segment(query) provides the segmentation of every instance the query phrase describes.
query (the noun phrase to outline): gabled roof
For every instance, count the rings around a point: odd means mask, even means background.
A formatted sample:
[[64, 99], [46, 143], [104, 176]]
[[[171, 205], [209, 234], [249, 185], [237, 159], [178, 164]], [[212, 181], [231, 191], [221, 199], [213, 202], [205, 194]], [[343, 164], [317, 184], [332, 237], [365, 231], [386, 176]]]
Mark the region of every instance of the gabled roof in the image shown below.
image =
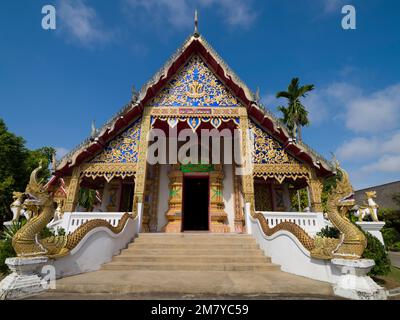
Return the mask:
[[246, 85], [230, 68], [204, 38], [198, 34], [191, 34], [159, 71], [142, 87], [135, 100], [128, 103], [101, 128], [94, 137], [88, 138], [58, 162], [55, 175], [60, 176], [70, 173], [73, 167], [91, 158], [97, 153], [114, 137], [130, 124], [133, 120], [141, 115], [145, 106], [164, 86], [188, 59], [195, 53], [200, 54], [208, 65], [223, 82], [236, 96], [247, 109], [250, 117], [284, 145], [284, 148], [296, 158], [316, 168], [319, 176], [328, 176], [334, 174], [334, 168], [328, 161], [304, 143], [293, 141], [286, 126], [282, 123], [270, 112], [263, 107], [257, 100], [254, 94]]

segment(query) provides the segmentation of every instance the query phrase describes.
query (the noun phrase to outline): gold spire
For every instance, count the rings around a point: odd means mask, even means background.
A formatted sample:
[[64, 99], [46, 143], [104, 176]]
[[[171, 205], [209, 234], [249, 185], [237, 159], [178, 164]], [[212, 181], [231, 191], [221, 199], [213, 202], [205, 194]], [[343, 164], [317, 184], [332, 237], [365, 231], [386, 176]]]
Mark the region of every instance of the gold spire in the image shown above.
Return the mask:
[[195, 26], [194, 33], [195, 36], [199, 36], [198, 27], [198, 12], [196, 8], [195, 12], [194, 23]]

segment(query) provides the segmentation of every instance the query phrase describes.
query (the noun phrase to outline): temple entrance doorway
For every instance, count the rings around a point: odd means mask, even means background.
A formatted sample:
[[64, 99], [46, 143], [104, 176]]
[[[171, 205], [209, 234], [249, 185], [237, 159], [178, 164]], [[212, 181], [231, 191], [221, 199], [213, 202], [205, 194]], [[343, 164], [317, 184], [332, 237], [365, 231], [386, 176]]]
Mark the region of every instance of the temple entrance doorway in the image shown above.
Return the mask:
[[209, 177], [204, 177], [188, 176], [184, 177], [183, 190], [183, 208], [182, 231], [209, 231]]

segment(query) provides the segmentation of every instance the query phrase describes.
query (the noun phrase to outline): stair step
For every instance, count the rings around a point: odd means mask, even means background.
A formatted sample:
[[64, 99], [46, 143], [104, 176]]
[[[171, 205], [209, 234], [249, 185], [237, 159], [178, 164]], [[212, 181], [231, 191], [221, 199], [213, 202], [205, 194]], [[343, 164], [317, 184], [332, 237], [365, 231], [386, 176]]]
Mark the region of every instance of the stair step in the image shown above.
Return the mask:
[[171, 264], [165, 263], [132, 263], [112, 262], [103, 266], [102, 270], [149, 270], [163, 270], [200, 271], [265, 271], [280, 270], [279, 266], [268, 262], [262, 263], [202, 263], [175, 263]]
[[[198, 256], [196, 255], [221, 256], [221, 250], [217, 248], [208, 248], [204, 249], [192, 248], [187, 249], [183, 248], [174, 248], [160, 249], [152, 248], [146, 249], [139, 247], [132, 246], [132, 247], [122, 251], [121, 255], [126, 256], [149, 255], [169, 255], [180, 256], [185, 255]], [[224, 249], [223, 253], [224, 255], [239, 256], [264, 256], [263, 252], [259, 249], [248, 249], [234, 248]]]
[[271, 262], [270, 258], [263, 256], [225, 256], [227, 255], [220, 256], [198, 255], [195, 256], [191, 255], [135, 255], [129, 256], [121, 255], [116, 257], [111, 261], [116, 262], [130, 262], [134, 263], [139, 262], [146, 262], [181, 263], [192, 263], [196, 262], [203, 263], [263, 263]]
[[139, 233], [138, 237], [149, 238], [191, 238], [189, 237], [195, 238], [193, 237], [202, 238], [247, 238], [252, 239], [254, 238], [250, 235], [246, 234], [233, 233], [229, 234], [223, 233], [215, 233], [201, 232], [197, 233], [186, 232], [182, 233]]
[[222, 251], [228, 249], [232, 248], [249, 249], [258, 249], [259, 247], [255, 242], [247, 244], [237, 243], [233, 244], [225, 243], [220, 244], [215, 242], [205, 243], [192, 243], [178, 242], [180, 243], [174, 242], [170, 243], [166, 242], [162, 242], [154, 244], [154, 243], [140, 243], [132, 242], [127, 248], [138, 247], [145, 249], [149, 249], [157, 247], [164, 250], [169, 248], [174, 249], [182, 248], [183, 249], [208, 249], [217, 248]]
[[238, 238], [229, 239], [220, 239], [222, 238], [214, 239], [207, 239], [203, 238], [199, 239], [195, 238], [171, 238], [167, 239], [159, 238], [137, 238], [133, 243], [140, 244], [179, 244], [189, 244], [193, 245], [202, 244], [218, 244], [243, 245], [254, 244], [254, 239], [250, 239], [246, 238], [242, 239]]

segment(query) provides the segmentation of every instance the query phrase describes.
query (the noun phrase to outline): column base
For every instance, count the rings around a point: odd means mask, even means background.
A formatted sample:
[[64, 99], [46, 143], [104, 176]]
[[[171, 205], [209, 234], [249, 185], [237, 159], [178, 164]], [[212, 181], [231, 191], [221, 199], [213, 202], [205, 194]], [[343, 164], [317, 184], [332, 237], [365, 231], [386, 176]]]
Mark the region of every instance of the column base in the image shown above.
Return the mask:
[[7, 258], [6, 263], [13, 272], [5, 278], [0, 284], [0, 300], [9, 300], [20, 299], [32, 296], [44, 291], [47, 290], [47, 283], [41, 277], [41, 269], [48, 261], [48, 257], [36, 257], [32, 258]]
[[359, 221], [355, 223], [361, 227], [364, 231], [369, 233], [374, 236], [385, 246], [382, 234], [380, 230], [384, 227], [385, 223], [386, 222], [371, 222], [363, 221]]
[[353, 260], [343, 259], [332, 259], [331, 261], [332, 265], [339, 269], [341, 274], [337, 283], [333, 287], [334, 293], [335, 295], [349, 299], [358, 300], [386, 300], [387, 298], [386, 291], [372, 280], [367, 274], [375, 264], [374, 260], [366, 259]]

